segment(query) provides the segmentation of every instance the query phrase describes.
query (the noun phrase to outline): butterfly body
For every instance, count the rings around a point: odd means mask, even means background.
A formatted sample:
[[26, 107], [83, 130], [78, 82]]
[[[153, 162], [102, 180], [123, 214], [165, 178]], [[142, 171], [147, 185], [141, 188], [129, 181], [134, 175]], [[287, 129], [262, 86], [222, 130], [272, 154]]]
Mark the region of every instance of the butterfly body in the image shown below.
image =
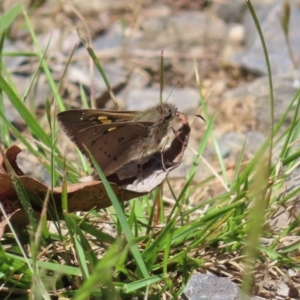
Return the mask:
[[143, 112], [133, 111], [117, 111], [95, 110], [86, 109], [84, 110], [70, 110], [58, 114], [58, 120], [65, 133], [79, 148], [83, 154], [87, 155], [86, 147], [95, 159], [106, 176], [112, 174], [126, 163], [135, 158], [140, 158], [147, 153], [158, 148], [162, 139], [166, 136], [171, 122], [177, 114], [177, 108], [171, 104], [165, 103], [154, 107], [150, 108]]

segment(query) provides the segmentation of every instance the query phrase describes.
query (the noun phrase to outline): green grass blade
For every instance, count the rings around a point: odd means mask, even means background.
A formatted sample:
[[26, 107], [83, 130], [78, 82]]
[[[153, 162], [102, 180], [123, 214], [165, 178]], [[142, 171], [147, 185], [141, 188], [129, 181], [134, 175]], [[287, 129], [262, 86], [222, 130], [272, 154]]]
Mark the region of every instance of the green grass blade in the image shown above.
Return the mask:
[[24, 6], [20, 3], [11, 8], [6, 14], [1, 15], [0, 22], [0, 33], [9, 28], [18, 15], [22, 12], [22, 7]]
[[[111, 187], [104, 174], [97, 164], [95, 160], [91, 155], [88, 149], [86, 148], [87, 153], [89, 153], [90, 157], [91, 160], [99, 176], [100, 177], [109, 197], [116, 211], [119, 220], [125, 235], [126, 239], [128, 243], [134, 238], [129, 225], [126, 219], [125, 215], [117, 198]], [[130, 249], [142, 274], [144, 278], [148, 278], [149, 276], [148, 272], [145, 265], [139, 250], [137, 246], [136, 245], [132, 245]]]

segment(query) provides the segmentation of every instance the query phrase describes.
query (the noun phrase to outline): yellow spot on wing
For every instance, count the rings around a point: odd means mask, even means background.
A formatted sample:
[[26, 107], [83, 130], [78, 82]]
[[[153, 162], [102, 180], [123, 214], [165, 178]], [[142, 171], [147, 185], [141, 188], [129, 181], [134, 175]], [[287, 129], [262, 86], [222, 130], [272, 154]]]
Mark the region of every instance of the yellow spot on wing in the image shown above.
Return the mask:
[[107, 118], [109, 117], [103, 116], [99, 116], [98, 119], [100, 122], [100, 123], [105, 124], [110, 124], [113, 122], [109, 119]]
[[110, 128], [109, 127], [108, 132], [112, 131], [116, 129], [116, 127], [111, 127], [113, 128]]

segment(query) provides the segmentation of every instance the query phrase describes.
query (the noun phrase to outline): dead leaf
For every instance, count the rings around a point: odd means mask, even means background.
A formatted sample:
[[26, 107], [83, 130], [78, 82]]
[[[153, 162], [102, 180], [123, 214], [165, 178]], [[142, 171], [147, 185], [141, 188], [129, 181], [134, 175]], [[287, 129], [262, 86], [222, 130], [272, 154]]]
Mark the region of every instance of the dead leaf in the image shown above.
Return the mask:
[[[93, 208], [97, 208], [97, 209], [109, 207], [111, 202], [101, 181], [89, 181], [91, 182], [70, 184], [67, 186], [68, 202], [68, 212], [87, 211]], [[14, 226], [23, 227], [28, 225], [28, 220], [22, 208], [15, 190], [10, 176], [6, 171], [4, 164], [2, 155], [0, 155], [0, 201], [10, 221]], [[17, 176], [18, 179], [28, 193], [33, 208], [38, 216], [41, 211], [43, 202], [47, 194], [50, 190], [48, 187], [39, 181], [31, 177], [25, 175]], [[23, 174], [16, 163], [17, 154], [22, 150], [18, 146], [13, 146], [6, 150], [5, 154], [14, 171], [18, 174]], [[112, 188], [120, 201], [127, 201], [136, 197], [141, 196], [141, 193], [119, 189], [116, 184], [111, 184]], [[52, 194], [55, 205], [58, 212], [62, 212], [61, 196], [62, 192], [62, 187], [55, 187]], [[7, 225], [7, 219], [6, 221], [2, 215], [2, 220], [0, 224], [0, 237]], [[40, 206], [36, 202], [37, 196], [41, 201]], [[49, 215], [46, 217], [51, 221], [51, 216]]]

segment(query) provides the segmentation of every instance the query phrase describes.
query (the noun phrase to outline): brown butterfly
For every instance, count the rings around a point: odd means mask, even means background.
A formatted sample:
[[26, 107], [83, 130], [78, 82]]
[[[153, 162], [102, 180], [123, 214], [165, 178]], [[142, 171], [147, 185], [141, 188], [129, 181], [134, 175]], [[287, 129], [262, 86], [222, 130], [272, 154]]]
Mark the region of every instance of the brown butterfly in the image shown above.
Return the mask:
[[135, 111], [119, 111], [97, 110], [86, 109], [80, 110], [70, 110], [62, 112], [57, 115], [58, 120], [62, 128], [67, 135], [79, 148], [84, 155], [89, 156], [85, 148], [86, 147], [90, 152], [106, 176], [113, 174], [122, 166], [133, 159], [138, 158], [142, 158], [148, 152], [158, 149], [161, 141], [167, 134], [170, 123], [178, 113], [177, 108], [173, 104], [164, 103], [151, 108], [143, 112]]

